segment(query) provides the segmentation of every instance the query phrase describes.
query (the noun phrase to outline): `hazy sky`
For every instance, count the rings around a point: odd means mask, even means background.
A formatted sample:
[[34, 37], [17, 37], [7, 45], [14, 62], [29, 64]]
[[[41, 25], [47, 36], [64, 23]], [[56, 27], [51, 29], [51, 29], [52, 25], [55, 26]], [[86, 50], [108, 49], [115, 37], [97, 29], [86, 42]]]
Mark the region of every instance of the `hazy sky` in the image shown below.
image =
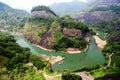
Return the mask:
[[[0, 2], [1, 2], [5, 3], [14, 8], [27, 10], [31, 10], [33, 6], [42, 5], [49, 5], [53, 3], [65, 2], [69, 2], [74, 0], [0, 0]], [[78, 0], [81, 1], [85, 2], [88, 0]]]

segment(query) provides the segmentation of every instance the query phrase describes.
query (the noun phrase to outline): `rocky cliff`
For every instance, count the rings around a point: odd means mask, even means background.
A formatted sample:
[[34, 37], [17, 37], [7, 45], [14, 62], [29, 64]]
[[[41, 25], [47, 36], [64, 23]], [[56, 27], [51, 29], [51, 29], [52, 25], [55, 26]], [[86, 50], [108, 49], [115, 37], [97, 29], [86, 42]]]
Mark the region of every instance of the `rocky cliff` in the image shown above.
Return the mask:
[[[85, 12], [83, 10], [82, 14], [81, 12], [76, 13], [80, 15], [76, 16], [76, 20], [78, 21], [87, 22], [96, 22], [105, 21], [109, 21], [113, 19], [117, 13], [116, 14], [115, 7], [119, 7], [120, 7], [120, 1], [118, 0], [97, 0], [94, 2], [89, 6], [87, 7], [93, 7], [91, 9]], [[118, 8], [116, 9], [120, 10]]]
[[31, 15], [28, 21], [28, 23], [27, 21], [24, 27], [23, 32], [23, 33], [28, 40], [33, 43], [41, 46], [48, 49], [51, 49], [51, 46], [54, 45], [54, 43], [53, 45], [54, 40], [50, 40], [51, 37], [52, 39], [53, 32], [50, 30], [52, 22], [53, 22], [56, 17], [57, 19], [57, 17], [54, 12], [51, 11], [48, 7], [44, 6], [38, 6], [34, 7], [31, 11]]
[[[36, 6], [38, 7], [34, 7], [31, 12], [31, 16], [30, 17], [26, 23], [23, 30], [23, 33], [27, 39], [31, 42], [40, 46], [44, 48], [51, 49], [56, 48], [53, 46], [58, 44], [58, 47], [59, 45], [58, 43], [61, 43], [61, 41], [62, 41], [64, 46], [61, 46], [61, 44], [60, 45], [60, 49], [58, 50], [62, 50], [64, 49], [63, 48], [68, 48], [69, 47], [69, 43], [72, 43], [71, 44], [70, 48], [71, 47], [80, 48], [82, 49], [86, 47], [87, 43], [87, 40], [89, 43], [89, 38], [88, 33], [89, 35], [89, 30], [87, 26], [85, 24], [73, 21], [75, 20], [69, 16], [61, 17], [56, 16], [54, 12], [49, 9], [48, 7], [44, 6]], [[66, 40], [68, 40], [70, 41], [67, 41], [68, 43], [67, 45], [66, 42]], [[72, 44], [75, 43], [74, 47]], [[86, 43], [84, 44], [81, 43]], [[81, 44], [82, 44], [82, 46], [80, 45]], [[79, 42], [80, 44], [78, 44]], [[61, 47], [63, 47], [62, 49]]]
[[53, 15], [49, 13], [48, 13], [44, 10], [40, 11], [33, 11], [31, 14], [32, 17], [39, 16], [46, 18], [55, 18], [55, 15]]
[[102, 7], [112, 5], [120, 5], [120, 0], [98, 0], [94, 2], [94, 5], [97, 6]]
[[73, 29], [65, 28], [63, 30], [64, 35], [72, 37], [73, 36], [81, 36], [82, 35], [82, 31], [78, 29], [72, 28]]
[[56, 18], [56, 14], [48, 7], [44, 6], [35, 6], [37, 7], [33, 7], [33, 9], [31, 11], [31, 16], [34, 17], [38, 17], [39, 16], [45, 18]]

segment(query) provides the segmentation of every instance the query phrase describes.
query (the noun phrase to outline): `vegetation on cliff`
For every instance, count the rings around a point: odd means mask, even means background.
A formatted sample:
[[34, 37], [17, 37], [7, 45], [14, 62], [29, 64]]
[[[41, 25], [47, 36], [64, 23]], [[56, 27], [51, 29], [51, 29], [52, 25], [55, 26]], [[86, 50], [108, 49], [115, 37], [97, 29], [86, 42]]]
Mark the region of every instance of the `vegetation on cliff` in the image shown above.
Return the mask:
[[64, 36], [63, 38], [59, 40], [59, 41], [55, 46], [54, 44], [53, 49], [55, 49], [57, 51], [64, 51], [68, 48], [72, 48], [70, 47], [74, 48], [77, 48], [81, 50], [85, 48], [86, 48], [87, 44], [86, 40], [82, 37], [81, 36], [77, 37], [68, 37]]
[[117, 0], [97, 0], [93, 2], [94, 3], [87, 7], [93, 7], [91, 8], [87, 11], [84, 11], [84, 10], [81, 12], [79, 13], [78, 11], [79, 15], [74, 18], [78, 21], [84, 22], [88, 24], [88, 26], [97, 28], [98, 29], [106, 32], [110, 32], [114, 30], [120, 30], [119, 19], [120, 13], [119, 15], [120, 11], [120, 5], [119, 7], [120, 2]]
[[115, 31], [110, 33], [109, 32], [107, 39], [107, 45], [104, 47], [103, 52], [110, 53], [115, 53], [119, 55], [120, 55], [120, 31]]
[[[58, 17], [56, 15], [56, 18], [45, 17], [42, 13], [42, 16], [41, 14], [37, 16], [31, 16], [25, 25], [24, 30], [23, 28], [23, 33], [27, 39], [28, 39], [33, 43], [37, 44], [45, 48], [50, 49], [55, 49], [56, 51], [61, 50], [65, 50], [65, 49], [70, 47], [75, 48], [83, 49], [84, 48], [87, 46], [87, 41], [85, 40], [86, 36], [89, 32], [89, 29], [86, 24], [79, 22], [75, 22], [73, 18], [67, 15], [68, 16]], [[34, 8], [33, 8], [31, 12], [39, 11], [46, 11], [47, 14], [46, 15], [50, 13], [52, 13], [51, 16], [52, 14], [54, 15], [54, 11], [53, 13], [51, 10], [47, 7], [43, 6], [39, 6]], [[66, 43], [66, 40], [68, 40], [68, 43]], [[63, 42], [64, 46], [62, 46], [61, 42], [62, 44]], [[40, 13], [42, 12], [38, 12]], [[62, 47], [60, 47], [61, 45]], [[73, 30], [75, 31], [72, 31]]]
[[[119, 15], [120, 11], [120, 6], [116, 5], [110, 5], [112, 6], [101, 7], [97, 7], [91, 10], [91, 12], [96, 12], [94, 11], [103, 12], [109, 12], [110, 11], [109, 15], [110, 13], [111, 15], [112, 16], [108, 15], [109, 20], [108, 18], [108, 20], [104, 20], [98, 21], [96, 24], [96, 22], [93, 24], [92, 25], [90, 24], [92, 26], [97, 26], [95, 27], [100, 29], [98, 30], [102, 30], [106, 32], [110, 32], [114, 30], [120, 30], [119, 19], [120, 13]], [[101, 14], [101, 17], [103, 17], [103, 18], [107, 16], [103, 16]], [[113, 27], [113, 25], [114, 25], [114, 26]]]
[[[120, 33], [120, 23], [119, 25], [120, 17], [119, 19], [120, 13], [119, 15], [120, 11], [120, 5], [119, 7], [120, 1], [118, 0], [97, 0], [93, 2], [93, 4], [89, 6], [89, 10], [85, 10], [82, 12], [76, 14], [80, 14], [80, 16], [78, 16], [75, 18], [78, 22], [79, 21], [87, 23], [88, 26], [94, 29], [96, 29], [100, 31], [106, 32], [106, 35], [107, 43], [103, 50], [104, 54], [106, 58], [106, 62], [104, 66], [101, 66], [101, 68], [96, 70], [91, 71], [91, 74], [96, 78], [111, 74], [112, 77], [111, 78], [115, 76], [120, 73], [119, 71], [120, 69], [120, 65], [119, 67], [120, 63], [119, 61], [120, 59], [120, 35], [119, 37]], [[104, 78], [108, 79], [110, 79], [105, 77], [103, 78], [101, 79], [105, 79]], [[92, 31], [90, 32], [94, 34]], [[120, 79], [118, 78], [117, 78], [118, 80]], [[108, 67], [105, 67], [106, 66]]]
[[36, 11], [44, 11], [49, 12], [55, 15], [56, 17], [56, 15], [49, 7], [45, 6], [35, 6], [37, 7], [33, 7], [31, 11], [31, 12]]
[[[120, 31], [118, 30], [114, 30], [116, 31], [113, 31], [109, 33], [107, 33], [106, 37], [107, 43], [103, 49], [104, 50], [102, 50], [104, 55], [106, 58], [106, 62], [102, 67], [101, 65], [99, 69], [94, 69], [96, 70], [91, 71], [91, 74], [96, 78], [98, 78], [94, 80], [100, 80], [104, 79], [102, 80], [107, 79], [111, 79], [115, 77], [118, 78], [115, 80], [119, 80], [118, 76], [120, 73], [119, 69], [120, 71], [120, 65], [119, 67], [120, 63], [119, 61], [120, 59], [120, 50], [119, 52], [120, 46]], [[106, 76], [108, 76], [112, 77], [110, 78]]]
[[0, 2], [0, 28], [7, 28], [11, 30], [15, 28], [15, 27], [22, 28], [24, 25], [27, 19], [27, 18], [29, 15], [26, 11], [22, 10], [14, 9], [5, 4]]
[[[107, 35], [107, 44], [104, 48], [103, 51], [106, 58], [106, 61], [105, 66], [104, 66], [99, 69], [91, 71], [91, 74], [96, 78], [98, 79], [95, 80], [100, 80], [103, 79], [101, 80], [108, 79], [109, 79], [109, 77], [106, 76], [110, 76], [110, 80], [111, 79], [114, 79], [116, 76], [116, 80], [119, 80], [118, 76], [120, 73], [120, 61], [119, 63], [120, 57], [120, 31], [114, 31], [110, 33]], [[101, 78], [97, 78], [99, 77], [101, 77]]]
[[[45, 48], [51, 49], [55, 49], [57, 51], [66, 51], [66, 48], [77, 48], [81, 50], [85, 48], [86, 47], [88, 42], [86, 39], [87, 34], [94, 34], [96, 33], [91, 30], [90, 31], [88, 27], [85, 23], [73, 21], [75, 20], [69, 16], [58, 17], [54, 12], [50, 10], [50, 8], [43, 6], [37, 6], [32, 9], [32, 15], [27, 21], [23, 30], [23, 33], [27, 39], [28, 39], [33, 43], [37, 44]], [[99, 7], [95, 7], [87, 13], [82, 15], [84, 16], [81, 18], [75, 19], [81, 21], [85, 21], [89, 26], [93, 28], [94, 27], [100, 30], [107, 32], [108, 36], [106, 37], [107, 39], [107, 44], [104, 48], [103, 51], [106, 58], [107, 59], [105, 64], [93, 67], [84, 67], [77, 71], [91, 71], [91, 73], [95, 78], [107, 75], [108, 74], [116, 74], [120, 73], [120, 26], [119, 21], [120, 11], [119, 0], [106, 0], [106, 2], [104, 2], [104, 0], [97, 0], [99, 1], [103, 1], [102, 3], [96, 3], [101, 5], [97, 6]], [[42, 59], [35, 55], [31, 54], [29, 49], [27, 48], [23, 48], [18, 45], [14, 39], [14, 37], [6, 33], [4, 33], [0, 32], [0, 78], [4, 80], [15, 79], [15, 80], [22, 79], [28, 80], [29, 79], [39, 79], [44, 80], [43, 73], [36, 70], [43, 70], [43, 68], [47, 66], [48, 62]], [[0, 3], [0, 27], [5, 27], [3, 26], [9, 25], [10, 27], [17, 26], [23, 27], [27, 14], [20, 10], [16, 10], [9, 7], [2, 3]], [[76, 80], [77, 79], [81, 79], [80, 77], [73, 74], [66, 73], [68, 74], [63, 74], [62, 77], [63, 80], [70, 79]], [[110, 4], [114, 1], [114, 5]], [[101, 69], [96, 69], [96, 68], [100, 68]], [[97, 70], [92, 70], [95, 69]]]

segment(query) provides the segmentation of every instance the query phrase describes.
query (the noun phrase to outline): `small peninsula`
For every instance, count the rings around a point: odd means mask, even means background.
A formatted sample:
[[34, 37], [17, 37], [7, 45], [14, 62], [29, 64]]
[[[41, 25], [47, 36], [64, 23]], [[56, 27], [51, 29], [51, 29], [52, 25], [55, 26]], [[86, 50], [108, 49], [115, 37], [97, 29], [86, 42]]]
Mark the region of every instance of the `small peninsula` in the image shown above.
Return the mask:
[[42, 49], [49, 51], [61, 51], [74, 54], [79, 53], [86, 50], [88, 43], [89, 45], [90, 37], [90, 31], [87, 25], [81, 22], [78, 22], [74, 21], [74, 19], [68, 15], [62, 17], [58, 17], [49, 7], [43, 6], [35, 6], [31, 11], [31, 15], [29, 19], [25, 24], [24, 28], [23, 29], [23, 33], [26, 38], [32, 43], [38, 46]]

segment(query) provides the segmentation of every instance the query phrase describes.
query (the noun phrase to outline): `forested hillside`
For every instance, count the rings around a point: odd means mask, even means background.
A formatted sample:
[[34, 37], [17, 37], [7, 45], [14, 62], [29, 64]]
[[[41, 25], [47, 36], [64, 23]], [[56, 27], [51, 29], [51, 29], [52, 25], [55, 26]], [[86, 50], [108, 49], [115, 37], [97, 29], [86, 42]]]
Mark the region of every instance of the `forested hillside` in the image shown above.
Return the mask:
[[[98, 30], [106, 32], [108, 37], [105, 38], [108, 40], [108, 44], [111, 44], [111, 46], [114, 46], [110, 43], [117, 42], [115, 43], [116, 45], [118, 41], [119, 42], [119, 35], [118, 37], [120, 30], [120, 22], [119, 24], [120, 20], [120, 1], [118, 0], [98, 0], [94, 1], [91, 9], [88, 10], [90, 11], [86, 11], [81, 17], [77, 16], [76, 20], [78, 21], [87, 23], [89, 27], [93, 28], [97, 28]], [[113, 48], [112, 50], [110, 47], [108, 53], [110, 50], [111, 49], [112, 52], [114, 52], [114, 50]], [[115, 52], [116, 51], [119, 51], [117, 50], [115, 48]], [[120, 46], [119, 44], [117, 45]], [[107, 44], [106, 46], [108, 46]], [[118, 53], [116, 52], [114, 53]]]
[[[120, 63], [119, 61], [120, 59], [120, 1], [118, 0], [97, 0], [95, 1], [85, 9], [82, 11], [77, 13], [75, 20], [78, 21], [87, 23], [87, 25], [91, 28], [95, 29], [96, 30], [102, 31], [106, 33], [106, 37], [107, 43], [103, 50], [102, 50], [106, 58], [106, 63], [107, 63], [106, 67], [100, 67], [102, 68], [91, 72], [91, 73], [96, 79], [94, 80], [109, 80], [107, 79], [114, 80], [119, 80], [120, 78], [118, 77], [120, 73], [119, 71], [120, 69], [120, 65], [119, 67]], [[98, 78], [99, 76], [101, 78]]]
[[19, 27], [20, 28], [24, 26], [24, 24], [26, 21], [29, 14], [25, 11], [23, 10], [14, 9], [5, 4], [1, 2], [0, 3], [0, 27], [3, 27], [1, 28], [5, 27], [10, 29], [15, 27]]
[[[31, 12], [32, 12], [31, 15], [32, 15], [31, 18], [30, 17], [28, 21], [25, 25], [24, 30], [23, 28], [23, 32], [25, 36], [25, 37], [33, 43], [41, 46], [48, 49], [55, 49], [56, 51], [61, 50], [66, 50], [66, 48], [76, 48], [83, 49], [87, 46], [87, 42], [89, 42], [89, 38], [87, 41], [86, 38], [87, 37], [89, 37], [90, 33], [89, 35], [89, 30], [86, 24], [78, 22], [75, 22], [73, 18], [69, 16], [65, 16], [60, 18], [61, 17], [56, 16], [54, 12], [49, 9], [48, 7], [42, 6], [37, 6], [39, 7], [34, 7]], [[66, 42], [67, 41], [69, 42]], [[79, 45], [80, 44], [82, 45]]]
[[[5, 30], [5, 27], [6, 28], [12, 31], [13, 30], [17, 27], [17, 29], [21, 29], [21, 33], [20, 34], [33, 44], [35, 48], [41, 47], [41, 49], [45, 49], [39, 53], [39, 49], [37, 53], [51, 55], [49, 58], [53, 55], [57, 55], [57, 52], [56, 54], [52, 53], [56, 51], [62, 51], [58, 54], [63, 57], [64, 57], [64, 60], [56, 64], [58, 69], [59, 67], [68, 65], [69, 68], [69, 62], [78, 62], [77, 65], [82, 62], [84, 63], [82, 63], [83, 67], [79, 67], [79, 69], [76, 69], [70, 70], [66, 68], [63, 72], [61, 70], [59, 78], [63, 80], [82, 80], [83, 76], [84, 78], [83, 73], [81, 77], [75, 74], [80, 73], [81, 75], [81, 71], [88, 71], [84, 73], [86, 79], [89, 75], [90, 74], [93, 76], [95, 80], [120, 80], [120, 24], [120, 0], [92, 0], [93, 2], [89, 5], [87, 3], [81, 3], [80, 1], [76, 0], [75, 1], [68, 3], [64, 3], [54, 4], [50, 6], [50, 8], [46, 6], [36, 6], [32, 8], [30, 16], [26, 11], [14, 9], [5, 4], [0, 2], [0, 30]], [[25, 48], [21, 47], [17, 44], [15, 39], [13, 35], [8, 34], [10, 33], [0, 32], [0, 80], [45, 80], [47, 74], [48, 75], [47, 78], [50, 77], [54, 74], [54, 72], [51, 66], [55, 67], [52, 65], [47, 61], [43, 59], [38, 55], [35, 55], [31, 53], [29, 48]], [[93, 36], [92, 38], [91, 35], [98, 36], [98, 40], [100, 35], [99, 33], [94, 33], [99, 31], [103, 32], [105, 38], [107, 43], [102, 50], [95, 45], [99, 45], [98, 44], [95, 38], [95, 41]], [[94, 62], [92, 65], [88, 65], [88, 63], [92, 63], [92, 59], [96, 59], [93, 61], [97, 62], [97, 61], [96, 57], [100, 57], [100, 55], [102, 55], [104, 59], [104, 61], [101, 65], [101, 63], [95, 65]], [[88, 47], [88, 54], [87, 51], [80, 54], [76, 54], [74, 55], [62, 53], [61, 52], [65, 52], [67, 53], [71, 49], [74, 51], [78, 51], [78, 49], [81, 53], [82, 51], [87, 50]], [[72, 13], [70, 12], [75, 12], [72, 16], [74, 16], [74, 18], [68, 15], [67, 15], [60, 17], [57, 15], [62, 15]], [[76, 11], [81, 10], [83, 11], [77, 13], [76, 12]], [[74, 64], [77, 64], [75, 63], [71, 65], [74, 69]], [[85, 6], [86, 6], [87, 5], [89, 6], [82, 10]], [[97, 56], [93, 56], [96, 54], [101, 54]], [[19, 31], [14, 32], [19, 34]], [[77, 61], [74, 61], [75, 58], [77, 58]], [[99, 58], [100, 62], [101, 61], [103, 60]], [[51, 51], [49, 54], [48, 50]], [[17, 35], [15, 35], [19, 37], [21, 36]], [[43, 51], [47, 49], [48, 51]], [[68, 57], [72, 59], [67, 59]], [[94, 55], [94, 50], [95, 50], [95, 54]], [[67, 62], [64, 61], [66, 59]], [[76, 56], [73, 58], [71, 57]]]
[[[48, 62], [40, 58], [36, 55], [31, 54], [30, 50], [27, 48], [23, 48], [18, 45], [15, 40], [14, 37], [7, 33], [0, 32], [0, 79], [3, 80], [22, 80], [20, 79], [27, 80], [33, 79], [36, 80], [34, 79], [44, 80], [43, 74], [40, 72], [36, 71], [37, 68], [37, 71], [38, 70], [43, 70], [45, 66], [49, 63]], [[33, 67], [35, 66], [36, 67], [36, 69]], [[28, 64], [33, 64], [31, 65]]]
[[99, 30], [103, 30], [107, 32], [111, 32], [113, 30], [120, 30], [119, 20], [120, 18], [119, 19], [120, 13], [120, 8], [119, 4], [120, 6], [120, 1], [118, 0], [96, 0], [94, 3], [87, 7], [89, 8], [91, 8], [87, 11], [80, 12], [80, 14], [76, 16], [76, 20], [79, 21], [85, 22], [88, 23], [89, 26], [91, 27], [95, 27], [101, 29]]

